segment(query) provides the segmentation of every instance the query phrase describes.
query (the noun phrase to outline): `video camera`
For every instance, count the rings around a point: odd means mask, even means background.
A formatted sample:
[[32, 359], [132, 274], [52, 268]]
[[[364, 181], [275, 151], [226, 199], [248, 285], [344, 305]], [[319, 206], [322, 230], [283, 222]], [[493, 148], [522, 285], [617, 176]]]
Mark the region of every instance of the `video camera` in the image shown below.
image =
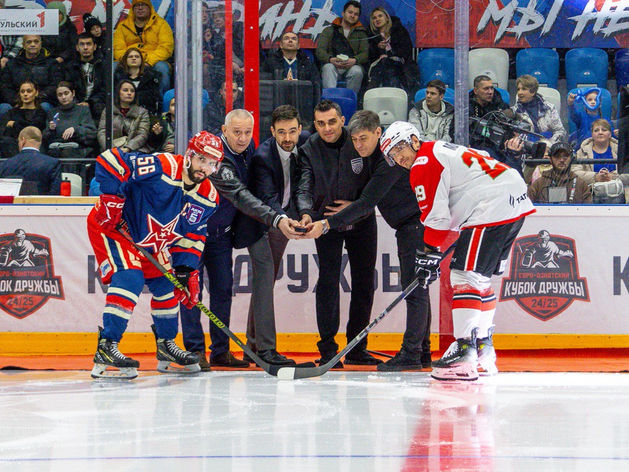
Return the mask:
[[[496, 149], [501, 151], [505, 149], [505, 142], [517, 135], [523, 134], [543, 138], [543, 135], [531, 131], [531, 125], [526, 122], [517, 120], [515, 116], [511, 117], [501, 111], [493, 111], [480, 118], [470, 116], [470, 120], [475, 124], [472, 128], [472, 138], [478, 143], [493, 145]], [[528, 154], [534, 159], [543, 159], [545, 154], [546, 147], [546, 143], [534, 142], [524, 139], [521, 154]]]

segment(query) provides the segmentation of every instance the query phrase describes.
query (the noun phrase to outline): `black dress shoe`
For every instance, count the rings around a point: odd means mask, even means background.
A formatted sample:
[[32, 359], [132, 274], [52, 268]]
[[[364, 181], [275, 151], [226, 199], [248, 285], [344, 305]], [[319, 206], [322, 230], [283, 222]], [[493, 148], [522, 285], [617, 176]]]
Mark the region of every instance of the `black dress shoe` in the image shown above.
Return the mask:
[[365, 350], [359, 350], [351, 352], [345, 356], [345, 363], [348, 365], [357, 365], [372, 366], [380, 364], [384, 361], [375, 357], [369, 353]]
[[246, 368], [250, 366], [249, 362], [235, 358], [229, 350], [225, 352], [210, 358], [210, 363], [212, 367], [217, 367], [240, 368]]
[[199, 357], [200, 362], [199, 363], [201, 370], [202, 371], [206, 372], [211, 371], [211, 366], [208, 362], [204, 351], [199, 351], [194, 353]]
[[[336, 354], [335, 352], [334, 354], [328, 357], [329, 356], [323, 356], [315, 361], [319, 366], [324, 365], [331, 361]], [[343, 363], [339, 360], [332, 368], [333, 369], [340, 369], [344, 368], [344, 367]]]
[[296, 362], [294, 360], [290, 359], [279, 353], [275, 349], [266, 350], [258, 351], [257, 354], [260, 358], [260, 359], [269, 364], [272, 365], [289, 366], [296, 365]]

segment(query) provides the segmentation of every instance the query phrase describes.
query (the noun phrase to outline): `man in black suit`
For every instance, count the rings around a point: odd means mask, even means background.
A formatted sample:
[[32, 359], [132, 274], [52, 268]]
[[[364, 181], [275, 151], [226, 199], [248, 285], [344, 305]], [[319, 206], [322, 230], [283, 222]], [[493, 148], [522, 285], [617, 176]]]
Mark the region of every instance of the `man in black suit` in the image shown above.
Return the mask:
[[18, 145], [20, 152], [15, 156], [1, 163], [0, 164], [0, 178], [21, 176], [25, 181], [31, 181], [37, 184], [37, 194], [42, 195], [59, 195], [61, 182], [61, 164], [59, 160], [41, 153], [39, 151], [42, 141], [42, 134], [40, 130], [32, 125], [23, 129], [18, 136]]
[[[273, 136], [260, 145], [253, 156], [250, 173], [250, 190], [260, 200], [280, 214], [287, 214], [291, 219], [297, 216], [291, 195], [295, 185], [295, 155], [297, 146], [302, 143], [300, 139], [302, 128], [298, 111], [290, 105], [283, 105], [273, 110], [271, 131]], [[286, 365], [295, 363], [276, 352], [276, 334], [273, 289], [279, 268], [288, 240], [281, 230], [273, 227], [267, 227], [250, 220], [256, 227], [255, 242], [247, 247], [252, 260], [253, 272], [252, 284], [253, 292], [249, 309], [247, 328], [247, 337], [249, 345], [266, 361], [272, 364]]]

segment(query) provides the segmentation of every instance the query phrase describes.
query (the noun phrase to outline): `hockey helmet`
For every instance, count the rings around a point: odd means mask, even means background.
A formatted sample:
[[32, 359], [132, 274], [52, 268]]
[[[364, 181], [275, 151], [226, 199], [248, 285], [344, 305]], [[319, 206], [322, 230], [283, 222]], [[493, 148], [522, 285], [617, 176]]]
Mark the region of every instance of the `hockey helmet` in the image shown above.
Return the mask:
[[381, 145], [381, 150], [387, 162], [391, 166], [395, 166], [395, 160], [388, 156], [391, 150], [392, 150], [401, 143], [407, 143], [408, 145], [412, 145], [412, 138], [413, 134], [421, 143], [426, 141], [426, 138], [410, 123], [402, 121], [396, 121], [390, 125], [382, 136], [380, 141]]
[[191, 138], [188, 145], [188, 149], [198, 154], [202, 154], [212, 158], [219, 162], [223, 160], [224, 155], [222, 142], [220, 138], [206, 131], [201, 131]]

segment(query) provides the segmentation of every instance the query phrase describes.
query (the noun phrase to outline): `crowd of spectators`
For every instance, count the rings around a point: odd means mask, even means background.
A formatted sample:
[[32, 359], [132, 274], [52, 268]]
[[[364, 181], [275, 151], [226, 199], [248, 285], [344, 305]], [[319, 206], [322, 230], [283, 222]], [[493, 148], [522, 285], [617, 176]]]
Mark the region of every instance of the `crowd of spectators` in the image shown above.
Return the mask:
[[[133, 0], [127, 16], [112, 33], [106, 32], [100, 19], [90, 14], [83, 15], [84, 31], [79, 34], [68, 15], [65, 2], [50, 1], [45, 8], [59, 10], [59, 32], [57, 36], [1, 36], [2, 55], [0, 61], [0, 157], [7, 158], [18, 153], [18, 133], [27, 126], [34, 126], [43, 132], [42, 150], [56, 157], [93, 157], [105, 147], [105, 104], [106, 98], [103, 48], [107, 34], [113, 34], [114, 80], [114, 145], [145, 152], [174, 150], [174, 101], [163, 106], [169, 108], [161, 115], [163, 95], [172, 84], [174, 39], [171, 27], [156, 11], [150, 0]], [[305, 103], [318, 104], [323, 89], [340, 86], [353, 90], [359, 98], [368, 88], [395, 87], [406, 90], [410, 101], [408, 120], [429, 139], [452, 142], [454, 138], [454, 106], [445, 98], [446, 84], [439, 79], [427, 83], [423, 99], [412, 101], [419, 86], [420, 71], [414, 57], [411, 36], [398, 17], [390, 15], [386, 8], [378, 6], [369, 13], [367, 26], [360, 22], [363, 6], [359, 1], [351, 0], [344, 5], [342, 14], [320, 32], [314, 51], [302, 50], [298, 33], [287, 29], [279, 39], [276, 49], [261, 50], [260, 79], [281, 83], [296, 81], [311, 83], [312, 96]], [[601, 89], [595, 87], [567, 95], [568, 112], [578, 131], [569, 136], [555, 107], [540, 93], [537, 79], [527, 74], [516, 79], [517, 94], [514, 106], [505, 102], [489, 76], [481, 75], [475, 79], [469, 98], [470, 146], [482, 149], [521, 172], [529, 185], [551, 169], [551, 163], [539, 167], [525, 164], [526, 150], [524, 135], [514, 137], [498, 148], [476, 132], [479, 119], [498, 113], [524, 124], [545, 139], [547, 157], [553, 143], [570, 143], [577, 159], [612, 159], [617, 157], [618, 146], [612, 122], [602, 117]], [[225, 75], [225, 13], [222, 7], [211, 8], [202, 2], [204, 86], [210, 97], [203, 110], [203, 129], [220, 134], [227, 107]], [[594, 203], [625, 202], [624, 189], [619, 196], [610, 196], [611, 181], [623, 186], [623, 178], [614, 165], [575, 165], [569, 167], [593, 189], [595, 183], [605, 195], [594, 193]], [[232, 25], [232, 109], [243, 108], [244, 44], [243, 22], [235, 20]]]

